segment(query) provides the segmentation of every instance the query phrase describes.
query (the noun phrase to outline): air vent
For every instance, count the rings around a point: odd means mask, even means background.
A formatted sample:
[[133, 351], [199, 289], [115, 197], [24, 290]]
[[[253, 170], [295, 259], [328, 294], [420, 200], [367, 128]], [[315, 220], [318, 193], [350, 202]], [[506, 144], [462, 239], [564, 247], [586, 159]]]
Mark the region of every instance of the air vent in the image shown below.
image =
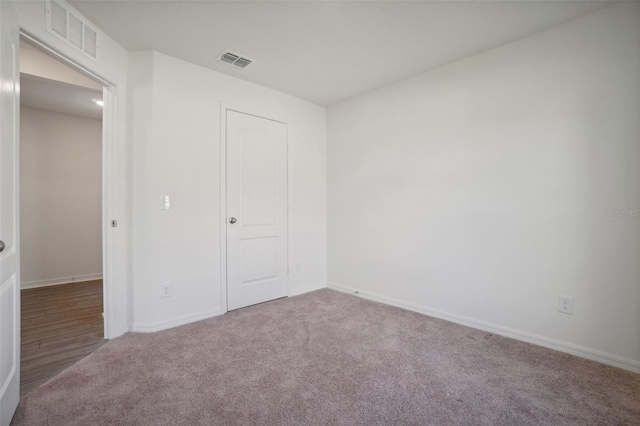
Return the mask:
[[68, 28], [67, 11], [62, 6], [55, 2], [52, 2], [49, 6], [51, 7], [47, 12], [50, 21], [48, 26], [53, 32], [66, 39], [67, 37], [67, 26]]
[[240, 58], [233, 64], [242, 68], [246, 68], [247, 66], [251, 64], [252, 61], [245, 58]]
[[68, 17], [68, 33], [67, 37], [69, 41], [77, 47], [82, 49], [83, 43], [83, 22], [75, 16], [69, 12]]
[[97, 50], [98, 46], [97, 43], [98, 37], [97, 32], [85, 25], [84, 28], [84, 43], [83, 48], [84, 52], [94, 58], [97, 58]]
[[245, 68], [255, 61], [241, 56], [241, 55], [227, 51], [226, 50], [220, 55], [219, 55], [217, 59], [223, 62], [225, 62], [240, 68]]
[[232, 54], [228, 52], [227, 52], [222, 55], [221, 54], [220, 60], [221, 60], [228, 63], [232, 63], [232, 64], [238, 60], [240, 58], [236, 55]]
[[62, 39], [75, 48], [93, 59], [97, 59], [98, 53], [98, 33], [87, 20], [65, 3], [53, 0], [48, 0], [45, 2], [46, 14], [46, 26], [48, 31]]

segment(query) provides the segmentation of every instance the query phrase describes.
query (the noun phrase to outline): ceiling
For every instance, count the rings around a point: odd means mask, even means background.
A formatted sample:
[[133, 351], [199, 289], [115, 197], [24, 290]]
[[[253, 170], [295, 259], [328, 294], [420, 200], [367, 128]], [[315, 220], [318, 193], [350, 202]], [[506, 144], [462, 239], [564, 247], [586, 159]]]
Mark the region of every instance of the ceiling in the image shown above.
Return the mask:
[[81, 73], [78, 69], [73, 68], [68, 64], [52, 56], [31, 43], [27, 40], [21, 38], [20, 43], [20, 72], [26, 74], [41, 77], [52, 80], [60, 81], [100, 91], [101, 92], [103, 87], [101, 84]]
[[102, 108], [94, 101], [102, 99], [102, 93], [99, 91], [59, 81], [44, 78], [27, 74], [21, 73], [20, 90], [20, 102], [22, 106], [47, 110], [55, 112], [100, 120], [102, 119]]
[[[327, 106], [451, 62], [519, 39], [612, 4], [606, 1], [359, 1], [257, 1], [152, 1], [93, 0], [71, 2], [76, 8], [129, 51], [154, 50], [227, 74]], [[248, 69], [240, 69], [215, 59], [226, 48], [256, 61]]]
[[94, 101], [102, 99], [102, 85], [82, 74], [77, 70], [51, 56], [25, 40], [20, 40], [20, 101], [21, 105], [60, 113], [102, 120], [102, 108]]

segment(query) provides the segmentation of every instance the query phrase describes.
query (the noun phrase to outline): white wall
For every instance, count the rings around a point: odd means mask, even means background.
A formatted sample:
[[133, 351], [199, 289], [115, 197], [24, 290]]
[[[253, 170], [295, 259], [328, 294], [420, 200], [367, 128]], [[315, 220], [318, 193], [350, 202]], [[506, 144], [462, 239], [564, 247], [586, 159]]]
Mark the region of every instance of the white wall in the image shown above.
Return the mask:
[[[622, 3], [488, 52], [474, 56], [329, 108], [328, 118], [328, 285], [452, 320], [640, 371], [639, 217], [607, 217], [606, 211], [639, 210], [639, 20], [638, 3]], [[557, 311], [558, 295], [575, 296], [575, 315], [562, 314]]]
[[[220, 101], [243, 110], [282, 120], [288, 123], [290, 169], [290, 233], [289, 260], [291, 265], [301, 262], [301, 273], [290, 273], [291, 295], [325, 286], [326, 228], [326, 109], [281, 93], [154, 52], [138, 52], [130, 55], [130, 133], [133, 149], [133, 296], [134, 303], [132, 329], [142, 331], [155, 330], [221, 313], [223, 306], [221, 299], [220, 230]], [[160, 298], [161, 283], [172, 283], [173, 297]], [[172, 210], [160, 211], [160, 195], [170, 195]]]
[[35, 37], [57, 51], [105, 79], [111, 83], [109, 102], [114, 110], [107, 109], [107, 113], [113, 116], [114, 127], [104, 129], [111, 142], [103, 154], [107, 178], [104, 183], [108, 202], [103, 206], [106, 218], [118, 220], [118, 228], [106, 228], [102, 236], [108, 241], [109, 250], [104, 255], [104, 259], [110, 259], [110, 266], [105, 269], [107, 284], [105, 290], [106, 309], [105, 326], [105, 337], [114, 338], [126, 332], [131, 314], [130, 298], [131, 294], [130, 241], [130, 212], [131, 194], [129, 190], [131, 149], [126, 136], [127, 126], [127, 70], [128, 53], [105, 33], [100, 34], [100, 47], [99, 61], [94, 61], [46, 31], [45, 4], [44, 0], [14, 1], [13, 5], [19, 20], [21, 30]]
[[20, 111], [21, 123], [20, 159], [21, 205], [21, 264], [22, 288], [69, 282], [102, 277], [101, 178], [102, 124], [97, 120], [22, 106]]

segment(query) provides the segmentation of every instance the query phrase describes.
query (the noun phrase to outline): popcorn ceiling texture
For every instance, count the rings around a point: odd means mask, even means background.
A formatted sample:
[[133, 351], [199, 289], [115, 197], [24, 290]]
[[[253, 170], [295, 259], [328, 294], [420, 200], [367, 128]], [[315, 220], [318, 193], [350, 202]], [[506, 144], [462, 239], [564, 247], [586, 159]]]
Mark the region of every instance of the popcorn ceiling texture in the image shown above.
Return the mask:
[[12, 425], [135, 425], [288, 424], [385, 425], [398, 424], [551, 425], [640, 424], [640, 375], [544, 348], [325, 289], [234, 311], [222, 316], [154, 334], [128, 334], [112, 341], [22, 398]]

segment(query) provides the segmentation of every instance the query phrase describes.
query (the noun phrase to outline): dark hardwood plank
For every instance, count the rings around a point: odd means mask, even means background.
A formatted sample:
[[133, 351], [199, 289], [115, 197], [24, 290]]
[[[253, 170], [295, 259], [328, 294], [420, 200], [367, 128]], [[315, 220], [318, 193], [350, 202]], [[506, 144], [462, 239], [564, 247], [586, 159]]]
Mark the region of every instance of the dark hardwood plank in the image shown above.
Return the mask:
[[34, 352], [29, 355], [25, 354], [21, 359], [24, 364], [32, 367], [45, 364], [58, 356], [64, 357], [67, 355], [77, 353], [86, 353], [85, 349], [90, 349], [97, 344], [102, 342], [91, 341], [89, 342], [79, 342], [72, 344], [61, 346], [57, 348], [50, 348], [46, 351], [39, 350], [41, 351]]
[[[79, 295], [77, 296], [70, 293], [68, 299], [57, 300], [51, 299], [45, 299], [49, 307], [55, 307], [60, 308], [71, 305], [76, 305], [80, 303], [91, 302], [98, 303], [102, 303], [102, 298], [95, 295]], [[32, 312], [36, 312], [41, 310], [42, 300], [36, 299], [31, 301], [22, 303], [21, 306], [23, 313]]]
[[57, 325], [31, 329], [22, 333], [21, 340], [22, 345], [51, 338], [55, 339], [60, 337], [60, 336], [75, 332], [86, 332], [89, 327], [89, 329], [94, 328], [90, 322], [82, 321], [78, 321], [78, 324], [72, 325], [67, 325], [66, 327], [62, 328]]
[[[47, 321], [47, 325], [51, 325], [52, 326], [56, 325], [60, 327], [73, 321], [88, 321], [102, 315], [101, 311], [100, 313], [96, 313], [82, 314], [76, 313], [76, 317], [72, 319], [63, 318], [56, 320], [51, 320]], [[38, 319], [30, 318], [32, 319], [22, 320], [22, 331], [41, 328], [43, 324], [42, 318]]]
[[81, 283], [72, 283], [25, 290], [21, 292], [22, 321], [21, 332], [21, 393], [23, 394], [43, 383], [98, 348], [104, 343], [103, 296], [102, 279]]
[[42, 324], [63, 323], [72, 318], [81, 319], [94, 316], [97, 314], [102, 314], [102, 310], [94, 307], [93, 308], [75, 309], [69, 309], [68, 312], [55, 311], [47, 312], [45, 309], [45, 314], [41, 316], [28, 318], [23, 320], [23, 329], [38, 327]]

